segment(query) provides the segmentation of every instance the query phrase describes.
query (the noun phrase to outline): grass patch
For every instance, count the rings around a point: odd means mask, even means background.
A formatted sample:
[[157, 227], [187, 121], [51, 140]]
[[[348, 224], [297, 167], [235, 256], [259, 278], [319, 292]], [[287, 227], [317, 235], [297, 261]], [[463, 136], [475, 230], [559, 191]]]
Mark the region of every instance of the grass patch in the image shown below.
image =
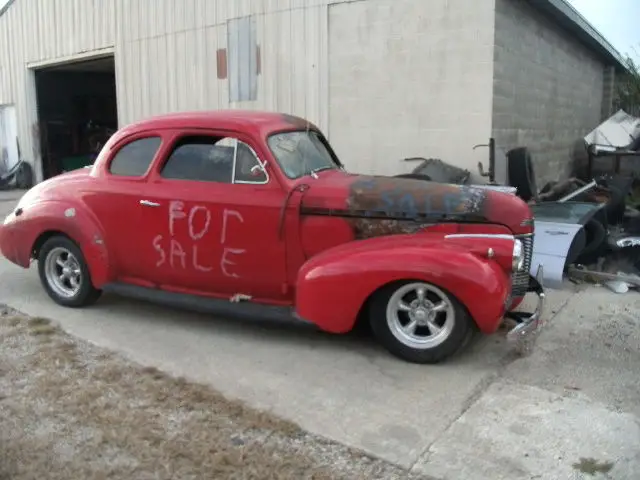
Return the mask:
[[33, 336], [47, 336], [54, 335], [57, 331], [56, 327], [51, 325], [39, 325], [29, 328], [29, 334]]
[[16, 316], [6, 317], [5, 322], [10, 326], [15, 327], [19, 325], [23, 320], [23, 318]]
[[52, 322], [48, 319], [39, 317], [30, 317], [27, 321], [27, 325], [31, 327], [49, 326]]
[[[0, 328], [0, 334], [16, 330], [21, 337], [0, 349], [0, 389], [7, 397], [0, 404], [0, 479], [24, 480], [36, 478], [59, 480], [92, 478], [127, 479], [139, 478], [172, 479], [402, 479], [420, 478], [400, 469], [344, 447], [306, 434], [295, 424], [226, 397], [208, 386], [173, 377], [155, 368], [136, 365], [115, 354], [70, 337], [46, 319], [35, 318], [25, 321], [23, 329], [7, 322]], [[47, 337], [47, 343], [38, 342]]]

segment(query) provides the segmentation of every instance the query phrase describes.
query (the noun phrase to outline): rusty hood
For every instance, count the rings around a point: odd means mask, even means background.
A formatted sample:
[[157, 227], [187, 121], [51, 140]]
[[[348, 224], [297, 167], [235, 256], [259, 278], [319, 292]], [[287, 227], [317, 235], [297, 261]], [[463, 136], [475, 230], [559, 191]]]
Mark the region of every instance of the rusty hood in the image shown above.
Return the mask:
[[471, 186], [444, 184], [416, 179], [382, 176], [355, 175], [340, 171], [325, 172], [317, 179], [309, 179], [305, 182], [310, 186], [302, 198], [302, 213], [309, 215], [329, 215], [360, 219], [412, 223], [421, 225], [445, 222], [485, 222], [502, 224], [512, 229], [515, 233], [522, 230], [522, 223], [533, 216], [527, 204], [514, 195]]

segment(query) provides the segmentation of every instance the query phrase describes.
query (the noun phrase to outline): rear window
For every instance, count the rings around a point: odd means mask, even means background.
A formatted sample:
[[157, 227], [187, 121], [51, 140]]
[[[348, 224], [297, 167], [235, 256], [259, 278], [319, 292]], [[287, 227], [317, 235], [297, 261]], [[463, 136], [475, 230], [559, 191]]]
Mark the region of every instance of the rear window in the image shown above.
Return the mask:
[[148, 137], [135, 140], [129, 143], [120, 149], [112, 160], [109, 169], [111, 174], [121, 176], [142, 176], [146, 173], [156, 154], [161, 144], [161, 137]]

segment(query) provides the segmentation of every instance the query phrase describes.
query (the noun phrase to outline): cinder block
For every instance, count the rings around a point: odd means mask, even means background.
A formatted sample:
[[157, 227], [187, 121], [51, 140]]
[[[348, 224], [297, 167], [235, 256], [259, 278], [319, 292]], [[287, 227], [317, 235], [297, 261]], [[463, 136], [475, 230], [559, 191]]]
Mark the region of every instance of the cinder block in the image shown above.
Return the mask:
[[[559, 27], [552, 24], [523, 0], [496, 0], [495, 40], [496, 48], [494, 75], [494, 90], [492, 131], [498, 145], [506, 149], [521, 146], [528, 146], [533, 154], [539, 187], [548, 181], [568, 176], [572, 170], [574, 145], [576, 141], [590, 131], [599, 123], [603, 106], [603, 90], [604, 86], [603, 64], [585, 47]], [[506, 94], [509, 85], [513, 86], [513, 99]]]

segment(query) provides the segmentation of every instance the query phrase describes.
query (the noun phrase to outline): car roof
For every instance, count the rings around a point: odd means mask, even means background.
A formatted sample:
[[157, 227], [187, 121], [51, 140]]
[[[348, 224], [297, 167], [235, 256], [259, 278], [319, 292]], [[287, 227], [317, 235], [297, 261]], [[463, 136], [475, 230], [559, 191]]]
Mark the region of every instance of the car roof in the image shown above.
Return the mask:
[[312, 123], [300, 117], [283, 113], [252, 110], [217, 110], [211, 111], [180, 112], [155, 116], [130, 124], [122, 129], [120, 137], [151, 129], [202, 128], [237, 130], [255, 134], [265, 137], [277, 131], [308, 129], [318, 129]]

